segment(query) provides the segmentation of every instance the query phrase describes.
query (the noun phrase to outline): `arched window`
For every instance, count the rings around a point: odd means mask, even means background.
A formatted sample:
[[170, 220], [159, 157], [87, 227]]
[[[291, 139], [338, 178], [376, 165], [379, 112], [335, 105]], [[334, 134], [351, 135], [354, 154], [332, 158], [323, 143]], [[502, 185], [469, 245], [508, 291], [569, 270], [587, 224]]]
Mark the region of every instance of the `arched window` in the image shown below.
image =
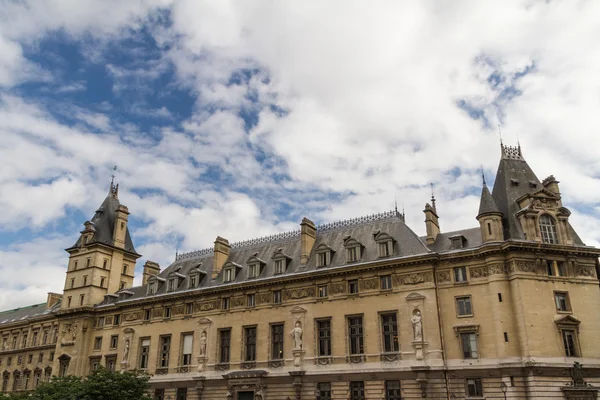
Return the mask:
[[540, 230], [542, 237], [542, 241], [545, 243], [558, 244], [558, 240], [555, 223], [553, 218], [547, 214], [543, 214], [539, 219]]

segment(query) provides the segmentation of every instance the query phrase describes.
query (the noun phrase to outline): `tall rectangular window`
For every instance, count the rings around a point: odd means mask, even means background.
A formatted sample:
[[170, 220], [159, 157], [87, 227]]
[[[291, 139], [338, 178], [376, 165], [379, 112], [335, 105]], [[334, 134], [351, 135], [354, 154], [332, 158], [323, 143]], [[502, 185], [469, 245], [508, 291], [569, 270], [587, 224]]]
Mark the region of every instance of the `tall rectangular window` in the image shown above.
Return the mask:
[[353, 400], [365, 400], [364, 387], [364, 382], [362, 381], [354, 381], [350, 382], [350, 399]]
[[318, 288], [318, 297], [320, 298], [324, 298], [328, 297], [328, 285], [324, 284], [326, 285], [319, 285]]
[[94, 350], [101, 350], [102, 344], [102, 337], [96, 337], [94, 341]]
[[359, 260], [360, 258], [360, 247], [358, 246], [354, 246], [346, 249], [347, 255], [347, 262], [354, 262]]
[[568, 294], [567, 292], [555, 292], [554, 294], [555, 298], [555, 302], [557, 311], [562, 312], [570, 312], [571, 310]]
[[466, 390], [468, 397], [483, 397], [482, 381], [481, 378], [467, 378], [466, 381]]
[[114, 349], [117, 348], [118, 344], [118, 335], [112, 335], [110, 338], [110, 349]]
[[193, 336], [193, 334], [184, 334], [183, 337], [182, 341], [183, 343], [182, 348], [181, 365], [186, 366], [191, 365], [192, 361]]
[[154, 394], [154, 400], [164, 400], [164, 389], [155, 389]]
[[274, 264], [274, 274], [282, 274], [284, 271], [283, 264], [284, 266], [284, 260], [276, 260]]
[[230, 350], [231, 332], [231, 328], [227, 329], [223, 329], [219, 331], [219, 363], [229, 363], [230, 357]]
[[469, 316], [473, 315], [472, 308], [471, 300], [471, 296], [466, 296], [462, 297], [457, 297], [456, 299], [457, 315], [460, 316]]
[[176, 400], [187, 400], [187, 388], [178, 388], [176, 394]]
[[325, 267], [330, 265], [331, 261], [330, 262], [331, 256], [331, 252], [329, 251], [325, 251], [317, 253], [317, 267]]
[[385, 399], [388, 400], [401, 400], [400, 385], [400, 381], [394, 380], [387, 380], [389, 381], [385, 381]]
[[319, 400], [331, 400], [331, 384], [328, 382], [321, 382], [317, 384], [317, 390], [319, 394]]
[[348, 326], [349, 348], [350, 354], [355, 355], [364, 353], [364, 342], [363, 331], [362, 316], [353, 316], [348, 318]]
[[232, 268], [228, 268], [223, 271], [224, 275], [223, 276], [223, 282], [229, 282], [233, 281], [234, 277], [234, 272]]
[[271, 326], [271, 359], [276, 360], [283, 359], [283, 355], [284, 333], [283, 334], [284, 324], [276, 324]]
[[248, 270], [248, 277], [250, 278], [254, 278], [258, 277], [259, 273], [259, 264], [250, 264]]
[[359, 292], [358, 280], [349, 280], [348, 283], [348, 293], [351, 294], [358, 294]]
[[392, 288], [392, 279], [391, 275], [380, 276], [380, 289], [383, 290], [391, 290]]
[[319, 320], [315, 323], [317, 323], [318, 338], [318, 356], [322, 357], [327, 356], [331, 356], [331, 319], [326, 320]]
[[159, 358], [160, 356], [159, 363], [159, 368], [167, 368], [169, 365], [170, 348], [171, 342], [171, 336], [169, 335], [167, 336], [161, 336], [160, 339]]
[[248, 294], [247, 297], [247, 307], [255, 307], [255, 294]]
[[222, 309], [224, 310], [228, 310], [230, 307], [230, 298], [228, 297], [224, 298], [222, 298]]
[[399, 350], [398, 332], [397, 323], [397, 317], [395, 313], [391, 313], [389, 314], [383, 314], [381, 315], [383, 351], [386, 352], [398, 352]]
[[382, 242], [378, 243], [378, 247], [379, 257], [387, 257], [391, 255], [392, 255], [392, 248], [393, 244], [392, 241], [384, 241], [386, 242]]
[[561, 332], [564, 346], [565, 350], [565, 357], [579, 357], [577, 346], [577, 341], [576, 334], [575, 330], [562, 330]]
[[452, 270], [454, 270], [454, 278], [455, 282], [466, 282], [467, 280], [467, 276], [466, 267], [456, 267]]
[[462, 345], [463, 355], [465, 359], [474, 359], [478, 358], [478, 350], [476, 334], [474, 333], [462, 333], [460, 334]]
[[250, 362], [251, 361], [256, 361], [256, 327], [245, 327], [244, 330], [244, 345], [245, 349], [244, 356], [244, 361]]

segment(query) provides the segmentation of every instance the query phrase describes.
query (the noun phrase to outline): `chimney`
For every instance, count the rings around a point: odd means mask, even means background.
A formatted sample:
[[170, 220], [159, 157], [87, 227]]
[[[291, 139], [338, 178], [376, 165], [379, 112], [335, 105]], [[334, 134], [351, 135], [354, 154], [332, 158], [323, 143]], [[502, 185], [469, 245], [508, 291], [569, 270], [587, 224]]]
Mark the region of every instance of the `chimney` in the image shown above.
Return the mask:
[[316, 238], [316, 229], [315, 225], [312, 221], [304, 217], [300, 225], [301, 227], [301, 252], [300, 261], [301, 265], [306, 265], [308, 262], [310, 254], [315, 242]]
[[224, 264], [226, 263], [230, 253], [230, 248], [231, 248], [227, 239], [218, 236], [215, 241], [214, 244], [213, 268], [211, 278], [216, 279], [220, 273]]
[[558, 185], [559, 181], [557, 181], [553, 175], [549, 176], [543, 180], [542, 185], [548, 190], [558, 195], [560, 195], [559, 187]]
[[427, 203], [423, 212], [425, 213], [426, 219], [425, 221], [427, 234], [426, 241], [427, 244], [430, 245], [434, 244], [437, 236], [440, 232], [439, 223], [438, 218], [439, 218], [434, 207]]
[[62, 299], [62, 294], [55, 293], [51, 292], [49, 292], [47, 298], [47, 308], [49, 308], [55, 305], [58, 301]]
[[148, 260], [147, 260], [143, 267], [143, 272], [142, 285], [146, 285], [148, 283], [148, 279], [153, 276], [157, 276], [160, 272], [160, 266], [158, 263]]

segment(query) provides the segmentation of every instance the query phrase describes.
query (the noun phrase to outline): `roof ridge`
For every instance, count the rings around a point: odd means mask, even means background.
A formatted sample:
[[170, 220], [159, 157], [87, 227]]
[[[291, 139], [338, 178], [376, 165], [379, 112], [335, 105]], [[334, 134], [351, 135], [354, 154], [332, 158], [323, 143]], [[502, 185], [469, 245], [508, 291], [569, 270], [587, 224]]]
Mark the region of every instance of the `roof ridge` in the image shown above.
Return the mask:
[[[371, 214], [359, 217], [325, 223], [317, 225], [316, 228], [317, 232], [327, 232], [351, 226], [364, 224], [394, 218], [400, 218], [399, 213], [395, 210]], [[231, 248], [237, 249], [259, 244], [282, 241], [300, 236], [300, 229], [291, 231], [283, 232], [231, 243]], [[204, 255], [209, 255], [213, 254], [214, 248], [207, 248], [185, 253], [177, 254], [176, 261]]]
[[19, 307], [17, 308], [8, 310], [0, 311], [0, 315], [7, 313], [21, 310], [35, 307], [47, 304], [46, 302], [42, 302], [44, 303], [39, 303], [31, 305]]

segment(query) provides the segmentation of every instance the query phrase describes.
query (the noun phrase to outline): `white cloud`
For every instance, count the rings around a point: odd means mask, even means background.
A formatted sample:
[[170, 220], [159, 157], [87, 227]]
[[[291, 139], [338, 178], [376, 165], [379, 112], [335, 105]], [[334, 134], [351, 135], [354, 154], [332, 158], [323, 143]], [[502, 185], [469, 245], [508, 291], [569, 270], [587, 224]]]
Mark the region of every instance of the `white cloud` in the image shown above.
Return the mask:
[[[600, 57], [596, 49], [600, 36], [600, 2], [487, 1], [421, 2], [373, 1], [367, 6], [359, 2], [177, 1], [171, 8], [172, 26], [154, 26], [154, 16], [168, 1], [53, 1], [51, 7], [10, 2], [0, 13], [0, 85], [9, 87], [29, 78], [36, 67], [23, 56], [22, 44], [30, 43], [59, 28], [75, 39], [87, 34], [100, 43], [121, 38], [147, 22], [163, 51], [162, 58], [126, 66], [107, 64], [117, 96], [126, 88], [146, 93], [148, 82], [156, 79], [174, 64], [179, 85], [198, 97], [193, 115], [180, 126], [174, 124], [148, 137], [133, 124], [113, 122], [108, 115], [77, 107], [65, 108], [79, 122], [71, 127], [63, 125], [37, 101], [4, 95], [0, 104], [0, 152], [3, 156], [0, 183], [12, 193], [0, 196], [0, 204], [9, 211], [0, 217], [2, 230], [44, 226], [64, 216], [68, 205], [90, 214], [103, 198], [111, 164], [118, 162], [123, 200], [143, 226], [133, 234], [139, 251], [164, 263], [171, 259], [179, 239], [184, 250], [211, 245], [217, 234], [237, 240], [297, 227], [299, 212], [318, 220], [333, 220], [390, 209], [395, 195], [406, 208], [408, 225], [423, 234], [422, 207], [429, 197], [429, 183], [434, 181], [443, 230], [475, 227], [478, 198], [480, 179], [478, 170], [482, 165], [490, 182], [500, 156], [496, 124], [501, 120], [506, 143], [514, 143], [518, 135], [528, 162], [541, 179], [552, 173], [560, 180], [565, 205], [573, 210], [572, 222], [586, 243], [600, 244], [596, 230], [600, 192], [600, 165], [595, 150], [599, 128]], [[152, 108], [134, 104], [129, 111], [173, 118], [169, 107]], [[257, 125], [248, 133], [239, 114], [242, 109], [260, 112]], [[489, 125], [473, 119], [456, 104], [463, 100], [480, 111]], [[243, 69], [255, 71], [254, 77], [231, 84], [232, 74]], [[293, 216], [276, 216], [275, 207], [282, 204], [296, 211]], [[43, 198], [47, 207], [40, 211], [34, 204]], [[487, 82], [492, 73], [498, 85]], [[271, 103], [285, 112], [272, 110]]]

